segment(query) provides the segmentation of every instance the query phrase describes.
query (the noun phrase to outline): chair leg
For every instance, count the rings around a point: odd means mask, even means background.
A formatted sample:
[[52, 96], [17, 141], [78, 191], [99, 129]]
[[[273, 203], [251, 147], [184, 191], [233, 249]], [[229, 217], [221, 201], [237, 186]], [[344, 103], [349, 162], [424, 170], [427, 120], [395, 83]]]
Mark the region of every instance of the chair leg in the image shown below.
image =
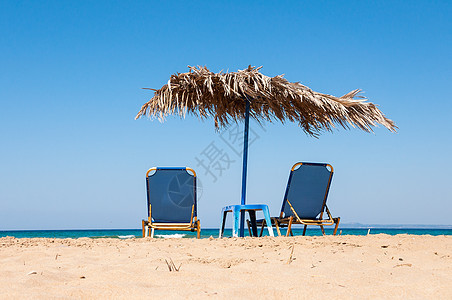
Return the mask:
[[270, 213], [268, 207], [268, 206], [264, 205], [266, 206], [262, 207], [262, 211], [264, 215], [264, 219], [265, 219], [268, 232], [269, 236], [274, 237], [274, 233], [273, 231], [271, 219]]
[[252, 210], [249, 210], [248, 212], [250, 219], [251, 227], [252, 231], [252, 235], [253, 237], [257, 237], [258, 236], [257, 232], [256, 217], [256, 211]]
[[227, 211], [224, 211], [223, 209], [222, 214], [222, 222], [219, 232], [219, 238], [222, 238], [224, 231], [226, 220], [227, 215]]
[[334, 230], [333, 235], [336, 235], [338, 227], [340, 221], [340, 217], [336, 218], [333, 219], [335, 223], [335, 227]]
[[320, 225], [320, 226], [323, 236], [325, 236], [325, 233], [323, 225]]
[[266, 221], [264, 220], [263, 219], [261, 228], [260, 232], [259, 237], [262, 237], [264, 228], [266, 224]]
[[245, 210], [241, 210], [239, 211], [240, 219], [238, 223], [237, 222], [238, 226], [237, 225], [238, 232], [237, 237], [244, 237], [244, 229], [245, 223], [244, 225], [245, 215]]
[[151, 228], [151, 238], [154, 238], [154, 233], [155, 229], [153, 228]]
[[293, 220], [293, 216], [291, 216], [289, 220], [288, 228], [287, 231], [286, 236], [290, 236], [288, 235], [291, 234], [291, 228]]
[[142, 237], [145, 237], [145, 220], [142, 220]]
[[281, 233], [278, 221], [275, 217], [273, 220], [274, 220], [276, 229], [279, 237], [280, 235], [281, 237]]
[[307, 226], [307, 225], [304, 225], [303, 234], [304, 237], [306, 232]]
[[246, 220], [249, 233], [249, 236], [252, 237], [251, 226], [250, 222], [248, 219]]
[[200, 220], [197, 220], [197, 239], [200, 239], [201, 228], [200, 224]]
[[234, 209], [233, 214], [233, 237], [238, 237], [239, 235], [239, 220], [241, 216], [241, 211], [238, 209]]

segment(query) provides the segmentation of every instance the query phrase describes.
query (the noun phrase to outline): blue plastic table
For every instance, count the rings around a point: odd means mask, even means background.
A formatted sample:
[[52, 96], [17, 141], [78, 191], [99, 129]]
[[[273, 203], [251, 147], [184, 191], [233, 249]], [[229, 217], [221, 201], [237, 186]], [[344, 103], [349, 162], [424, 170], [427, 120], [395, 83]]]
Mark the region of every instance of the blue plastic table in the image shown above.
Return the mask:
[[253, 235], [257, 237], [256, 218], [256, 211], [260, 210], [263, 212], [269, 234], [270, 236], [274, 236], [274, 235], [271, 223], [269, 210], [267, 205], [261, 204], [249, 204], [245, 205], [232, 205], [223, 207], [222, 212], [222, 222], [219, 233], [219, 238], [222, 238], [226, 221], [226, 217], [228, 212], [233, 212], [233, 228], [232, 232], [234, 237], [238, 237], [239, 222], [241, 210], [242, 211], [248, 212], [253, 229]]

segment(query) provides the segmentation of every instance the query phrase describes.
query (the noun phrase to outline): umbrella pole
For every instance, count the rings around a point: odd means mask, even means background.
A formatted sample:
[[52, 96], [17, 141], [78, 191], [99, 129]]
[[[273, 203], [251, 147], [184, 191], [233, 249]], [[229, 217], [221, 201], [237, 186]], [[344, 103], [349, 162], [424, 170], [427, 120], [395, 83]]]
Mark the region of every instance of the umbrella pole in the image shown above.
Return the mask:
[[[250, 109], [250, 103], [248, 99], [246, 99], [245, 123], [244, 139], [243, 160], [242, 185], [242, 188], [241, 205], [245, 205], [246, 203], [246, 184], [247, 168], [248, 146], [249, 119]], [[245, 212], [244, 210], [241, 211], [240, 220], [240, 237], [244, 237]]]

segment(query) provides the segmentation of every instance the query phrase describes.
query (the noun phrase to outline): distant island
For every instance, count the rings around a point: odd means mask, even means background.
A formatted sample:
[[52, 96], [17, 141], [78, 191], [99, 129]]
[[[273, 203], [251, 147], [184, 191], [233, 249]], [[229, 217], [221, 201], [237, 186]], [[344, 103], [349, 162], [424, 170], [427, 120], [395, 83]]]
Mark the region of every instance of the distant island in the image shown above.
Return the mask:
[[358, 223], [354, 222], [356, 223], [341, 223], [340, 226], [342, 228], [381, 228], [402, 229], [452, 229], [452, 225], [438, 225], [416, 224], [366, 224]]

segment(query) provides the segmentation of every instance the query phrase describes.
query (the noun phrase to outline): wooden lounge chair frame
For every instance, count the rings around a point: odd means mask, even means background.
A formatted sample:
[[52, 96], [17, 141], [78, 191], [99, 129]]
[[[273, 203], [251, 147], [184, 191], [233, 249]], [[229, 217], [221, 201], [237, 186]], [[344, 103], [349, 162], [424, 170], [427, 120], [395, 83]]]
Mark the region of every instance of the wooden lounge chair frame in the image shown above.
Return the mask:
[[[328, 181], [328, 185], [324, 197], [323, 204], [319, 218], [320, 219], [304, 219], [300, 218], [290, 202], [287, 198], [288, 190], [291, 178], [289, 177], [288, 187], [287, 187], [284, 201], [289, 205], [292, 212], [293, 216], [288, 217], [284, 217], [284, 205], [282, 208], [279, 217], [271, 217], [272, 226], [275, 226], [279, 237], [281, 234], [280, 228], [287, 227], [287, 231], [286, 236], [293, 236], [292, 227], [293, 224], [300, 224], [304, 225], [303, 236], [305, 235], [306, 231], [308, 225], [315, 225], [320, 226], [323, 235], [325, 235], [324, 226], [330, 226], [335, 225], [333, 235], [336, 235], [338, 227], [340, 221], [340, 217], [333, 218], [326, 204], [327, 199], [334, 170], [330, 164], [308, 163], [300, 162], [293, 165], [291, 172], [292, 172], [299, 166], [304, 165], [323, 165], [331, 170], [330, 175]], [[263, 220], [257, 224], [261, 226], [260, 235], [258, 236], [262, 236], [264, 227], [266, 226], [265, 220]], [[327, 215], [327, 218], [323, 218], [325, 211]], [[251, 235], [250, 225], [248, 222], [248, 227]]]
[[[161, 223], [152, 221], [152, 208], [149, 204], [149, 215], [147, 220], [142, 220], [142, 236], [145, 237], [150, 236], [152, 239], [154, 236], [154, 230], [167, 230], [190, 231], [197, 231], [197, 238], [200, 238], [201, 229], [200, 220], [197, 219], [197, 216], [194, 216], [195, 205], [194, 203], [192, 207], [191, 214], [190, 223]], [[152, 171], [157, 171], [158, 167], [152, 167], [147, 171], [146, 175], [146, 179], [148, 179], [149, 175]], [[186, 167], [186, 171], [192, 172], [196, 180], [196, 172], [192, 168]], [[196, 196], [196, 181], [195, 182], [194, 193], [195, 201], [197, 201]], [[149, 196], [149, 185], [147, 185], [147, 193]], [[160, 168], [163, 170], [173, 168]]]

